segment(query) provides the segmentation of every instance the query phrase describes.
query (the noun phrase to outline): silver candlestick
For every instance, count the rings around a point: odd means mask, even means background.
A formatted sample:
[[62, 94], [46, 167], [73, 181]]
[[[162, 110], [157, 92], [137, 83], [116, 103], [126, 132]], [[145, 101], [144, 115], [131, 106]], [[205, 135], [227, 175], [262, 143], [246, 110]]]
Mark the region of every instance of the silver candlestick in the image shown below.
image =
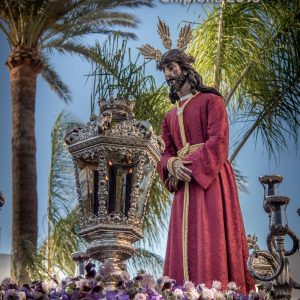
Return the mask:
[[[270, 295], [271, 299], [277, 299], [286, 300], [291, 299], [291, 293], [293, 288], [300, 289], [300, 285], [293, 280], [290, 274], [288, 255], [289, 257], [299, 250], [299, 239], [293, 231], [288, 226], [286, 211], [287, 206], [291, 200], [287, 197], [278, 195], [278, 188], [284, 177], [277, 175], [273, 175], [271, 176], [261, 176], [259, 179], [264, 187], [264, 199], [263, 204], [264, 210], [269, 214], [269, 229], [270, 231], [267, 238], [267, 245], [269, 251], [259, 250], [254, 251], [249, 257], [248, 266], [250, 274], [257, 280], [265, 282], [272, 282], [272, 288], [270, 291]], [[293, 246], [291, 250], [285, 250], [285, 245], [284, 243], [286, 234], [293, 240]], [[267, 268], [258, 268], [263, 263], [269, 267]]]

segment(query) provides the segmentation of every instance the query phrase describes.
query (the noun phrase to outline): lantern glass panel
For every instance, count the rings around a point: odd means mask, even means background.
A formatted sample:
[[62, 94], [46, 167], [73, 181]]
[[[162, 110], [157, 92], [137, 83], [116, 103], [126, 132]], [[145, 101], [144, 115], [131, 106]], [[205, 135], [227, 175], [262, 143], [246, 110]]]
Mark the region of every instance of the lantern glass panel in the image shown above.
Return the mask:
[[109, 160], [108, 163], [108, 188], [109, 192], [108, 203], [108, 212], [109, 214], [117, 211], [127, 216], [130, 208], [130, 201], [133, 183], [133, 175], [134, 163], [120, 163]]
[[87, 215], [91, 213], [98, 215], [99, 202], [98, 201], [98, 171], [95, 167], [87, 166], [80, 170], [79, 175], [80, 188], [81, 192], [81, 197], [83, 208], [84, 214]]
[[151, 178], [153, 174], [154, 170], [154, 168], [153, 164], [145, 164], [143, 172], [143, 175], [142, 180], [140, 186], [139, 195], [137, 205], [137, 214], [136, 212], [137, 217], [141, 218], [143, 216], [145, 203], [148, 190], [150, 187]]

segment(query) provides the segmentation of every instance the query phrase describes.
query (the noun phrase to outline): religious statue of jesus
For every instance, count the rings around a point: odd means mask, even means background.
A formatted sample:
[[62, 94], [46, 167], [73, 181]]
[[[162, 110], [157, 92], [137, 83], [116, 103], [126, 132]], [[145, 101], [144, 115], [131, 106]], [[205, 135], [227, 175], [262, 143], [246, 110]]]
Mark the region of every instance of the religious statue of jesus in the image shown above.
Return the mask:
[[172, 49], [169, 29], [165, 23], [159, 20], [158, 31], [164, 45], [169, 50], [163, 54], [148, 44], [138, 49], [147, 58], [156, 60], [158, 69], [163, 72], [170, 89], [169, 97], [171, 102], [178, 105], [166, 114], [162, 126], [162, 138], [165, 144], [165, 148], [158, 166], [158, 171], [169, 192], [174, 192], [169, 228], [164, 270], [164, 274], [182, 284], [186, 281], [191, 281], [196, 284], [203, 283], [210, 287], [214, 279], [221, 282], [224, 290], [229, 282], [235, 281], [239, 288], [239, 292], [245, 294], [254, 288], [253, 280], [247, 270], [248, 250], [234, 173], [228, 159], [228, 148], [229, 138], [227, 114], [223, 99], [218, 91], [213, 88], [203, 85], [201, 76], [197, 72], [192, 65], [195, 60], [184, 52], [187, 44], [191, 38], [191, 28], [187, 25], [182, 27], [176, 49]]

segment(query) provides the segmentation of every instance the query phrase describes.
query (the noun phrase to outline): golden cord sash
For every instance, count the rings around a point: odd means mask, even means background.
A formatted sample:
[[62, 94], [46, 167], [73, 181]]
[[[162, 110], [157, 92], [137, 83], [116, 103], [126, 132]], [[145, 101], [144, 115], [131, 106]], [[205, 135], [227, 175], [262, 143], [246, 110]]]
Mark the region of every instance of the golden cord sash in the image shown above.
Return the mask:
[[[182, 233], [182, 237], [183, 259], [183, 273], [185, 281], [189, 281], [188, 255], [188, 232], [189, 210], [189, 183], [190, 182], [186, 181], [184, 187], [184, 197], [183, 210]], [[195, 97], [198, 93], [192, 97], [185, 102], [182, 107], [179, 107], [179, 103], [177, 101], [178, 107], [177, 112], [180, 131], [181, 139], [184, 147], [180, 149], [177, 153], [179, 159], [183, 159], [186, 155], [191, 153], [200, 148], [204, 145], [203, 143], [191, 145], [187, 142], [184, 125], [183, 114], [184, 109], [189, 102], [191, 100]]]

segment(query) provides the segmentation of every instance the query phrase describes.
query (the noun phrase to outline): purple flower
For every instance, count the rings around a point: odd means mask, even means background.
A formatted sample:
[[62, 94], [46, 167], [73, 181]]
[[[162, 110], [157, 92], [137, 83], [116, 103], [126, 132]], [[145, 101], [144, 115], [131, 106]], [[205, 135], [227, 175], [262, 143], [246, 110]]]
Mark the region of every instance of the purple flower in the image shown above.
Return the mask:
[[107, 300], [114, 300], [117, 294], [117, 292], [115, 291], [107, 291], [106, 296]]
[[117, 300], [129, 300], [129, 296], [126, 292], [126, 291], [123, 293], [118, 293], [115, 298]]

